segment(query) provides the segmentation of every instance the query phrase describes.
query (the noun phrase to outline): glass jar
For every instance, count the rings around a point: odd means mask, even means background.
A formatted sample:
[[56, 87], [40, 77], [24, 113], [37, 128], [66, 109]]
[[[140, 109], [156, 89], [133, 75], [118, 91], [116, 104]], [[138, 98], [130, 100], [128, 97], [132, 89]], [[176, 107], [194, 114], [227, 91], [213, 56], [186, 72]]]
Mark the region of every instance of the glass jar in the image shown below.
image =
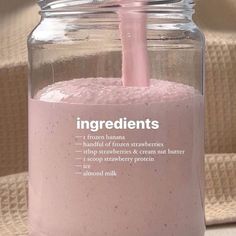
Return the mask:
[[64, 0], [56, 1], [40, 0], [42, 19], [28, 39], [30, 75], [29, 82], [29, 223], [31, 236], [105, 236], [170, 236], [203, 236], [205, 227], [204, 218], [204, 81], [204, 37], [192, 20], [193, 4], [192, 0], [116, 1]]

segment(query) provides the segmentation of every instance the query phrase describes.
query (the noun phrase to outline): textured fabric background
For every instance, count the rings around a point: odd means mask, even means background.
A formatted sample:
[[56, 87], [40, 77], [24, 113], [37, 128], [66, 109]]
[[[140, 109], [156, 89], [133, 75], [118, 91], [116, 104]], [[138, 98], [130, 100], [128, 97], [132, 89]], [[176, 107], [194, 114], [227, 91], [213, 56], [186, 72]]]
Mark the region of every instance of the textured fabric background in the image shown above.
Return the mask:
[[[206, 160], [206, 219], [207, 225], [222, 223], [236, 222], [236, 189], [231, 186], [236, 186], [236, 155], [230, 154], [217, 154], [219, 155], [208, 154]], [[16, 174], [4, 177], [0, 177], [0, 194], [1, 198], [0, 205], [0, 236], [27, 236], [27, 173], [22, 173], [20, 174]]]
[[[230, 153], [236, 153], [236, 0], [198, 0], [197, 11], [195, 20], [205, 32], [207, 45], [206, 56], [206, 127], [206, 153], [227, 153], [225, 154], [212, 154], [206, 155], [206, 216], [208, 224], [216, 224], [236, 221], [236, 155]], [[26, 208], [26, 190], [27, 182], [25, 174], [13, 175], [27, 170], [27, 61], [26, 37], [39, 21], [38, 8], [34, 0], [0, 0], [0, 176], [12, 175], [7, 177], [0, 177], [0, 236], [25, 235]]]
[[[5, 0], [0, 0], [0, 108], [0, 156], [2, 163], [0, 166], [0, 176], [27, 170], [27, 61], [27, 51], [26, 38], [30, 31], [36, 26], [39, 21], [38, 8], [36, 4], [33, 0], [10, 0], [6, 2]], [[206, 56], [206, 125], [205, 140], [207, 153], [231, 153], [236, 152], [236, 44], [236, 2], [233, 0], [224, 1], [223, 5], [221, 0], [201, 0], [197, 6], [197, 13], [195, 20], [205, 32], [207, 45]]]

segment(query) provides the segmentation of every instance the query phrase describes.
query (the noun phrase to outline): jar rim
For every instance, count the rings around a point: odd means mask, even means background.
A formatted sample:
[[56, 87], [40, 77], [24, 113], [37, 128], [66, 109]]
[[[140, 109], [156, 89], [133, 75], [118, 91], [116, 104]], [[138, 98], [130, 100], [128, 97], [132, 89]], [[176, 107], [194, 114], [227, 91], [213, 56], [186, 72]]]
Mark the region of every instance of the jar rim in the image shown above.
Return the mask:
[[134, 1], [126, 0], [38, 0], [38, 3], [42, 10], [47, 10], [45, 9], [51, 10], [64, 9], [73, 7], [96, 6], [105, 7], [124, 6], [137, 4], [137, 3], [144, 6], [145, 5], [164, 7], [168, 7], [177, 8], [185, 7], [192, 8], [192, 4], [193, 6], [195, 0], [132, 0]]

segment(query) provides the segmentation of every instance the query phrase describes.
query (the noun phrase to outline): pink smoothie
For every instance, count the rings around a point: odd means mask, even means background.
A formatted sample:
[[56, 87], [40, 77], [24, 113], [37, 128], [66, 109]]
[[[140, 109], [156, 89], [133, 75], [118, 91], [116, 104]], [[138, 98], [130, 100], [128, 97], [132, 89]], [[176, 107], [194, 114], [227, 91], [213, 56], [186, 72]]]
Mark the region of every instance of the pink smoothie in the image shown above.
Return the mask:
[[[203, 97], [190, 86], [172, 82], [157, 80], [150, 80], [150, 87], [123, 87], [121, 79], [111, 78], [90, 78], [59, 82], [44, 88], [36, 94], [34, 98], [29, 100], [29, 202], [30, 236], [37, 236], [172, 236], [204, 236], [203, 175], [203, 133], [202, 129]], [[115, 122], [120, 119], [130, 121], [135, 126], [114, 128], [110, 122], [106, 127], [104, 122], [109, 121]], [[83, 128], [76, 122], [81, 121], [93, 122], [102, 121], [103, 127], [95, 131], [93, 126]], [[153, 121], [158, 121], [159, 127], [151, 129], [137, 125], [138, 120], [142, 122]]]

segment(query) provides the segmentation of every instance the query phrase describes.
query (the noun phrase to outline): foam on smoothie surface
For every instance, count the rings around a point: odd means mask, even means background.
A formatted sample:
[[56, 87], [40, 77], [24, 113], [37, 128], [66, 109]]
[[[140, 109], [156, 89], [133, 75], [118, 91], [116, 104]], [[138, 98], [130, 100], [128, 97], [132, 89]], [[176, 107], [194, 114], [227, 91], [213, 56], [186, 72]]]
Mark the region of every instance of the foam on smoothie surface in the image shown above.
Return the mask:
[[42, 101], [49, 102], [76, 103], [74, 104], [132, 104], [157, 103], [178, 100], [182, 100], [191, 97], [195, 92], [194, 88], [180, 83], [151, 79], [149, 87], [123, 87], [122, 82], [120, 78], [88, 78], [84, 79], [75, 79], [68, 81], [64, 81], [55, 83], [46, 87], [41, 90], [36, 94], [35, 99]]

